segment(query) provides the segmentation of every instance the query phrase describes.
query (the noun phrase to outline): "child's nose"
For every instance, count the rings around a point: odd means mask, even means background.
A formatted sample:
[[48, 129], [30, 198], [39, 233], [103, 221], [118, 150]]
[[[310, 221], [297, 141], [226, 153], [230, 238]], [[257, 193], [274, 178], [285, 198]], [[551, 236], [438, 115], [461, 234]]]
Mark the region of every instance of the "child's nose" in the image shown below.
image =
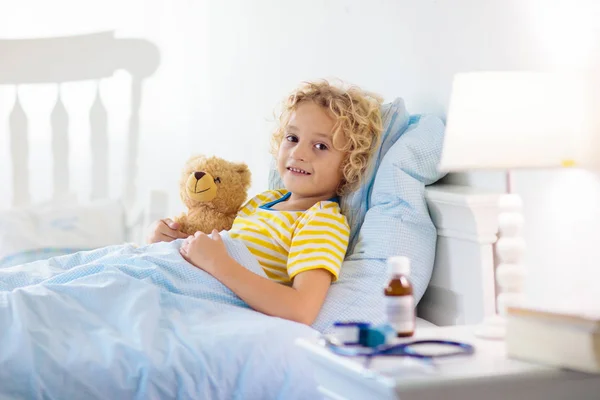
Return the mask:
[[292, 157], [297, 160], [306, 161], [308, 157], [309, 153], [309, 148], [308, 150], [306, 145], [299, 144], [294, 147], [294, 148], [292, 152]]

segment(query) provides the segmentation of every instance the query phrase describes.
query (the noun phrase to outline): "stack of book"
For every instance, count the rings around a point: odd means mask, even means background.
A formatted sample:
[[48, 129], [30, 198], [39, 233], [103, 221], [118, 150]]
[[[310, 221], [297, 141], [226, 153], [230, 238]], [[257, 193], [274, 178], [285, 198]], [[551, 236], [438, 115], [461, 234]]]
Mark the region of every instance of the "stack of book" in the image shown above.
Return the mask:
[[508, 357], [591, 373], [600, 373], [600, 313], [592, 314], [579, 314], [571, 312], [563, 312], [521, 307], [512, 307], [508, 309], [505, 341]]

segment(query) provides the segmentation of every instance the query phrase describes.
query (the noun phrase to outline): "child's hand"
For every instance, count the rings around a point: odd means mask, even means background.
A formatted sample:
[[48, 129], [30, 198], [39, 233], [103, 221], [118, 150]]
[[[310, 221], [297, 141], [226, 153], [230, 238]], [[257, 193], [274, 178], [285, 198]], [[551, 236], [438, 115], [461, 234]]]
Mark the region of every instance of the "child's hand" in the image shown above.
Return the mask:
[[185, 234], [179, 231], [180, 225], [168, 218], [162, 219], [155, 222], [150, 226], [148, 234], [146, 239], [149, 244], [163, 241], [168, 242], [181, 238], [185, 238], [187, 236]]
[[181, 255], [189, 262], [195, 266], [204, 270], [212, 275], [214, 270], [224, 263], [229, 256], [219, 233], [215, 228], [212, 233], [212, 238], [202, 232], [196, 232], [194, 236], [190, 236], [185, 240], [180, 249]]

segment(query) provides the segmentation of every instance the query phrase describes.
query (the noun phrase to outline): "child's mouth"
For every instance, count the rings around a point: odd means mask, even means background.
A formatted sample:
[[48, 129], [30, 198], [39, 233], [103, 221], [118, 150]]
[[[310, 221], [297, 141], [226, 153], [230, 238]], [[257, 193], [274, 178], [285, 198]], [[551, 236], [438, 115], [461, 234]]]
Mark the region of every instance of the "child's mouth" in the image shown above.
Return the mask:
[[287, 170], [293, 173], [293, 174], [302, 175], [309, 175], [311, 174], [301, 169], [293, 167], [287, 167]]

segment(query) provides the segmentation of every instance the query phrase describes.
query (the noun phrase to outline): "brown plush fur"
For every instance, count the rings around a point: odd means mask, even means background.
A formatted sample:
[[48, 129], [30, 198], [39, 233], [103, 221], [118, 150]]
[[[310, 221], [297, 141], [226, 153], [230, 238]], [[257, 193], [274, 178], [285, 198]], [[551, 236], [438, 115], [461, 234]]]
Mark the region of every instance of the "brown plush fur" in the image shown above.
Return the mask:
[[[214, 229], [220, 230], [230, 230], [237, 213], [247, 197], [247, 193], [251, 180], [251, 174], [246, 164], [230, 162], [216, 157], [207, 157], [200, 155], [189, 158], [184, 168], [180, 182], [180, 196], [188, 210], [174, 220], [181, 225], [179, 230], [192, 236], [198, 230], [209, 234]], [[208, 193], [211, 194], [199, 201], [199, 196], [204, 196]], [[194, 177], [202, 176], [199, 180]], [[194, 192], [195, 189], [202, 194]]]

